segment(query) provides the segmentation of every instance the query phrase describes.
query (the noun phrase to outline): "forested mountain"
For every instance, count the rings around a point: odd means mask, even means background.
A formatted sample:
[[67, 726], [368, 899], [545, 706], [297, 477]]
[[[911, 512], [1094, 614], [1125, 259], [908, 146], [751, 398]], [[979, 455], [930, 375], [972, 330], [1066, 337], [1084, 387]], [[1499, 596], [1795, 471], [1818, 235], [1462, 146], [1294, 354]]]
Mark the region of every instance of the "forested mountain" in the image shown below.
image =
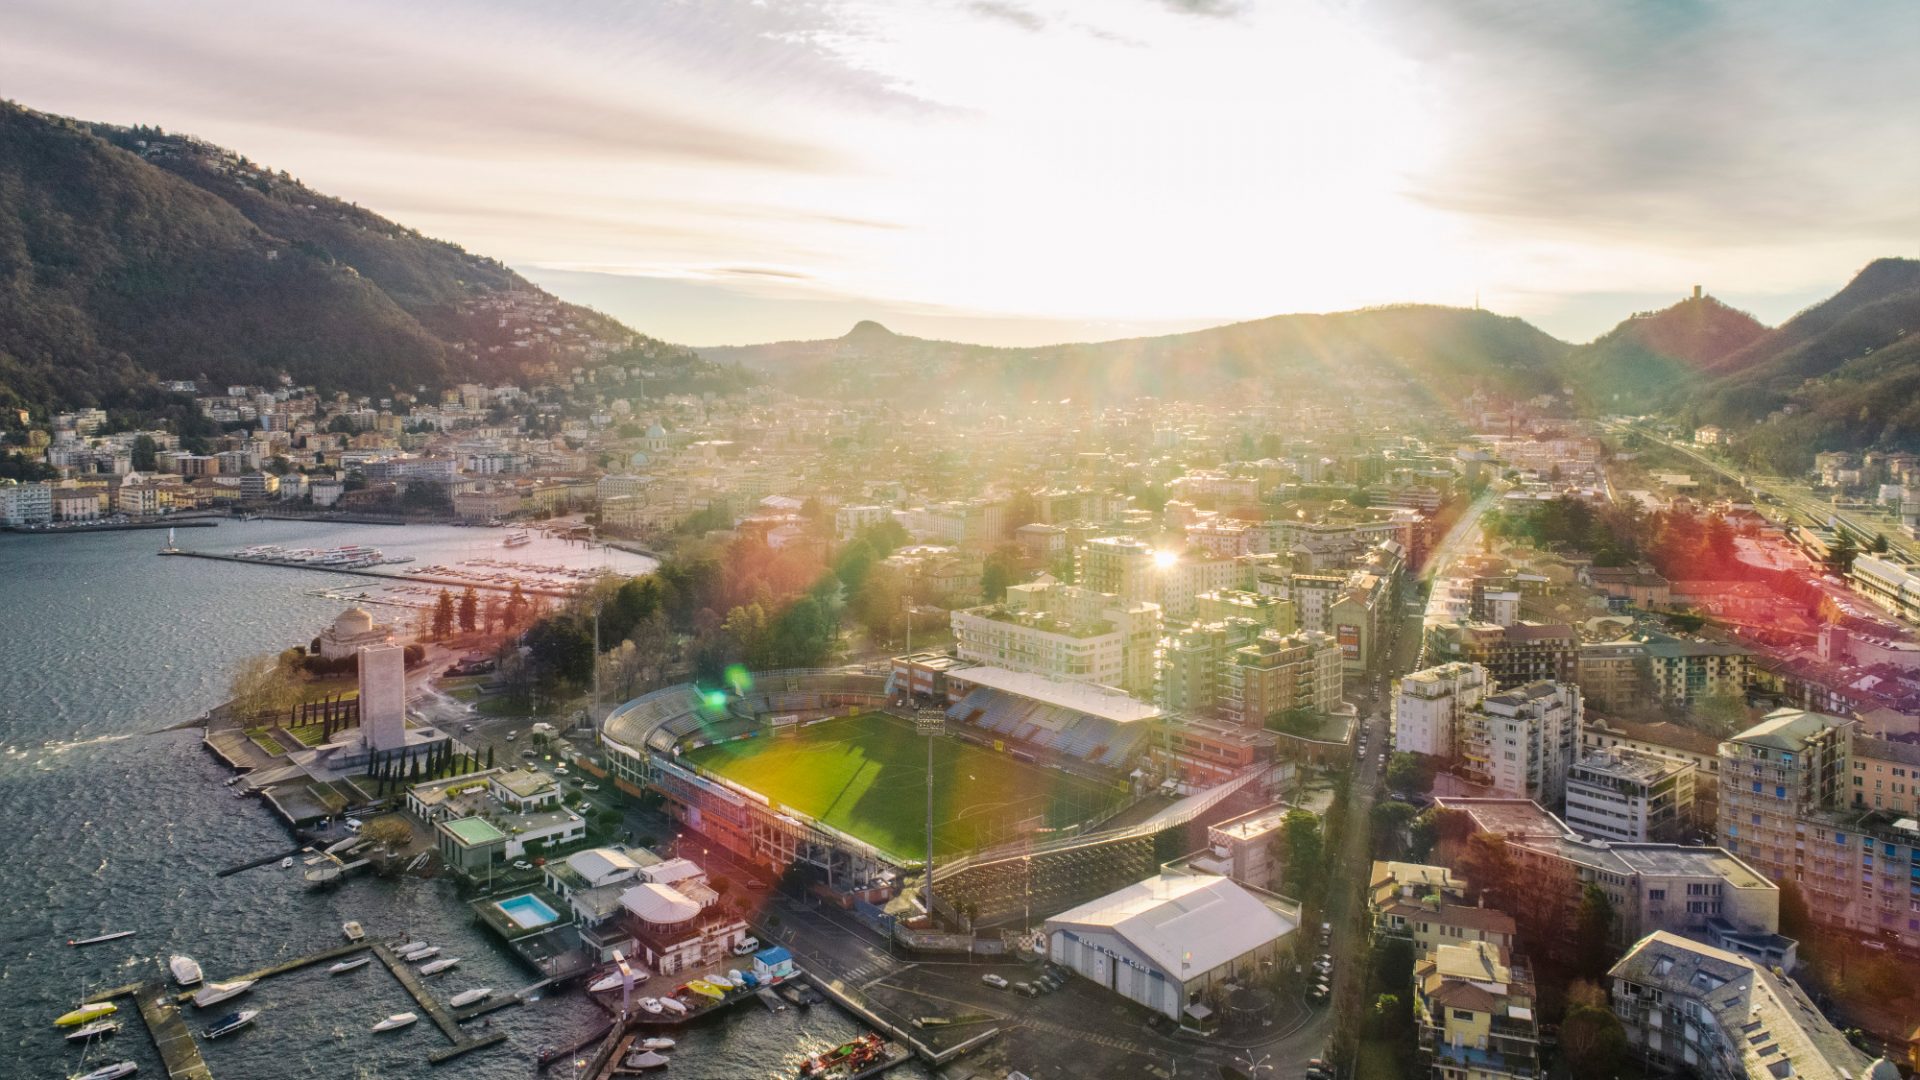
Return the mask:
[[270, 384], [282, 373], [324, 389], [377, 393], [472, 379], [487, 381], [563, 369], [605, 356], [696, 371], [708, 367], [692, 353], [637, 335], [606, 316], [556, 300], [498, 263], [410, 230], [199, 140], [146, 128], [125, 129], [82, 123], [0, 102], [0, 406], [45, 408], [123, 402], [146, 391], [155, 378]]
[[1677, 394], [1697, 384], [1705, 370], [1769, 333], [1766, 327], [1748, 314], [1728, 306], [1710, 296], [1691, 297], [1661, 311], [1636, 314], [1590, 344], [1573, 349], [1565, 360], [1565, 377], [1588, 412], [1637, 414], [1672, 405]]
[[944, 389], [988, 397], [1125, 399], [1142, 395], [1210, 395], [1229, 391], [1244, 382], [1290, 382], [1297, 391], [1327, 392], [1365, 383], [1401, 385], [1425, 396], [1447, 401], [1478, 388], [1529, 394], [1558, 389], [1558, 370], [1570, 347], [1521, 320], [1468, 309], [1403, 304], [1341, 313], [1285, 315], [1179, 334], [1093, 343], [1007, 348], [928, 340], [894, 334], [875, 323], [862, 322], [841, 339], [702, 349], [708, 358], [736, 362], [794, 385], [833, 385], [849, 393], [885, 394], [898, 386], [937, 378]]

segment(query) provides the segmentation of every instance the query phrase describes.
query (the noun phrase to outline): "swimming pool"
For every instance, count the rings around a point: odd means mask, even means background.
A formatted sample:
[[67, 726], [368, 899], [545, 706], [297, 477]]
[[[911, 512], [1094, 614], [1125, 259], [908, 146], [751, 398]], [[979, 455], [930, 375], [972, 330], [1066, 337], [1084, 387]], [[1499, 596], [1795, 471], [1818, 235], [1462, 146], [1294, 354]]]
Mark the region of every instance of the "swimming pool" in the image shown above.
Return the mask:
[[523, 895], [496, 902], [496, 907], [520, 929], [530, 929], [551, 924], [558, 921], [560, 917], [555, 910], [538, 898], [530, 894]]

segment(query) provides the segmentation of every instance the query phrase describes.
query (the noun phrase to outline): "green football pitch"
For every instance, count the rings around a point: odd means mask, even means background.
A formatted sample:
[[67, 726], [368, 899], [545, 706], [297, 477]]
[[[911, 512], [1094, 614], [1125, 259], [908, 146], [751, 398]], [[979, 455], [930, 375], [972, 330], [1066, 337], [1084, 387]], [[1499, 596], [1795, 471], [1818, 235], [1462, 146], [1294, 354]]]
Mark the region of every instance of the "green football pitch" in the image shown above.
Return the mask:
[[[916, 863], [925, 850], [927, 749], [911, 723], [878, 712], [820, 722], [787, 736], [767, 733], [687, 751], [683, 759], [906, 861]], [[1039, 818], [1046, 827], [1057, 828], [1082, 822], [1121, 799], [1122, 789], [1024, 762], [987, 748], [943, 737], [934, 740], [934, 806], [936, 859], [1009, 840], [1019, 826]]]

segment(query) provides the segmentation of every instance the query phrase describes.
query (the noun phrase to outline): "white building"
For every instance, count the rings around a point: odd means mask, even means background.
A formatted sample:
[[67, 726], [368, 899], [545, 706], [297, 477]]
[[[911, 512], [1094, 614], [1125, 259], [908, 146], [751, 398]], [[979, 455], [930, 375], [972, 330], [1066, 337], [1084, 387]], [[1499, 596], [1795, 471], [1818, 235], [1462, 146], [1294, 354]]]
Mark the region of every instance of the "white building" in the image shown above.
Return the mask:
[[53, 497], [51, 484], [42, 482], [12, 483], [0, 485], [0, 525], [19, 526], [49, 523], [53, 517]]
[[1562, 801], [1568, 764], [1574, 759], [1583, 709], [1579, 688], [1572, 684], [1542, 680], [1486, 697], [1465, 717], [1465, 731], [1459, 739], [1460, 757], [1468, 770], [1497, 794], [1555, 805]]
[[1920, 621], [1920, 569], [1897, 561], [1890, 557], [1862, 553], [1855, 557], [1850, 577], [1855, 590], [1872, 602], [1895, 615], [1910, 620]]
[[1439, 757], [1453, 757], [1456, 731], [1461, 730], [1460, 717], [1484, 700], [1490, 684], [1486, 669], [1478, 664], [1454, 662], [1407, 675], [1401, 679], [1394, 705], [1395, 746], [1397, 750]]
[[1047, 919], [1045, 926], [1051, 960], [1126, 998], [1187, 1025], [1202, 1026], [1214, 1012], [1206, 1002], [1224, 982], [1253, 979], [1283, 960], [1299, 924], [1300, 908], [1276, 896], [1257, 894], [1223, 876], [1184, 875], [1168, 871]]
[[1619, 749], [1588, 751], [1567, 769], [1565, 823], [1589, 839], [1630, 842], [1677, 841], [1691, 820], [1696, 766], [1676, 759]]

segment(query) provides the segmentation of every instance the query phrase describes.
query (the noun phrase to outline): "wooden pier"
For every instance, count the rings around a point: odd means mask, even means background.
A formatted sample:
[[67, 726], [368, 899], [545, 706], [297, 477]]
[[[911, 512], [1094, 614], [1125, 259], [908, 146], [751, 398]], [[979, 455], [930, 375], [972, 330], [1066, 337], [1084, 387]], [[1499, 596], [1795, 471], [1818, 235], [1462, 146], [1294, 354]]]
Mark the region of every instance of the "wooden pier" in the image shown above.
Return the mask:
[[297, 857], [307, 850], [305, 846], [266, 856], [217, 871], [215, 875], [218, 878], [225, 878], [247, 870], [278, 863], [289, 857]]
[[420, 976], [383, 944], [375, 944], [373, 950], [401, 984], [414, 998], [422, 1010], [440, 1029], [450, 1041], [457, 1043], [462, 1041], [461, 1030], [453, 1014], [434, 997], [425, 985]]
[[182, 1015], [179, 1004], [170, 997], [166, 984], [156, 980], [117, 987], [88, 996], [85, 1003], [92, 1004], [127, 997], [133, 999], [170, 1080], [214, 1080]]

